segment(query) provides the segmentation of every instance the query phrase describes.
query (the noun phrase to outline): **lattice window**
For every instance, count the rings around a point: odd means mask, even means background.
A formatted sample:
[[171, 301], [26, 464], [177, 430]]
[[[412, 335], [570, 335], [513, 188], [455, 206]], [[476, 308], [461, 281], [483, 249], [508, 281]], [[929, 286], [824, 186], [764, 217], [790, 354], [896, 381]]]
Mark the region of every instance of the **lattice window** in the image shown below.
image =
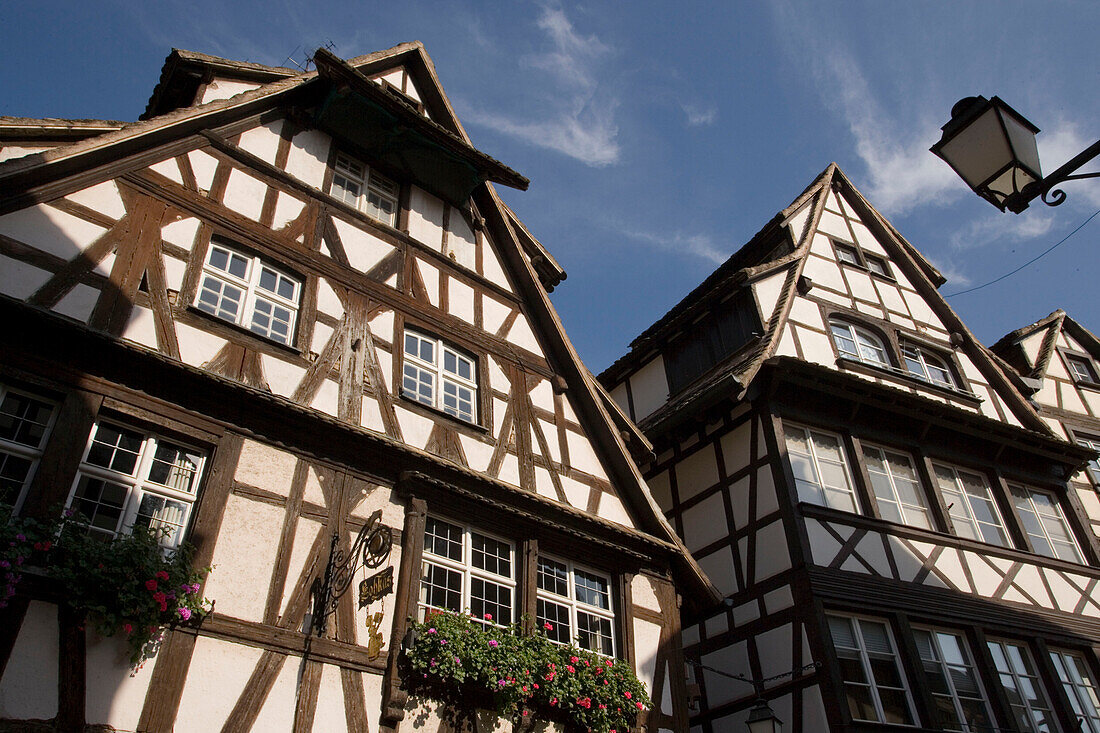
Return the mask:
[[505, 626], [515, 621], [515, 552], [512, 544], [460, 525], [429, 516], [426, 521], [419, 604], [420, 619], [432, 609], [459, 613], [468, 612], [480, 621]]
[[1096, 683], [1087, 663], [1081, 655], [1065, 651], [1052, 650], [1050, 655], [1065, 693], [1070, 703], [1073, 715], [1076, 719], [1082, 731], [1089, 733], [1100, 733], [1100, 697]]
[[1036, 553], [1073, 562], [1084, 563], [1084, 558], [1068, 524], [1056, 496], [1050, 493], [1019, 485], [1009, 485], [1010, 491], [1024, 529], [1030, 539], [1032, 547]]
[[0, 384], [0, 506], [6, 506], [17, 512], [22, 505], [56, 415], [56, 403], [45, 398]]
[[988, 640], [988, 646], [1002, 686], [1020, 730], [1029, 733], [1050, 733], [1059, 729], [1047, 694], [1029, 651], [1023, 644], [1008, 641]]
[[361, 162], [347, 155], [337, 155], [331, 190], [333, 196], [362, 211], [371, 217], [391, 226], [395, 226], [398, 206], [399, 187], [397, 183]]
[[578, 567], [571, 563], [541, 556], [538, 561], [537, 581], [536, 624], [551, 640], [561, 643], [575, 642], [582, 648], [610, 656], [615, 655], [614, 613], [611, 600], [611, 582], [609, 577]]
[[94, 428], [67, 504], [86, 519], [88, 530], [111, 537], [130, 532], [134, 526], [144, 526], [161, 533], [161, 542], [167, 547], [177, 547], [187, 526], [194, 503], [205, 460], [205, 452], [154, 435], [110, 422], [98, 422]]
[[940, 464], [934, 464], [934, 472], [957, 535], [1006, 547], [1010, 546], [1005, 526], [986, 479], [980, 474]]
[[848, 322], [832, 318], [829, 323], [834, 343], [839, 353], [843, 357], [886, 368], [891, 368], [888, 352], [880, 337], [867, 329]]
[[865, 443], [862, 448], [880, 516], [885, 519], [927, 529], [933, 529], [926, 496], [911, 458], [905, 454]]
[[788, 456], [794, 476], [799, 500], [852, 512], [858, 512], [857, 504], [850, 473], [841, 439], [836, 435], [795, 425], [785, 425], [784, 429]]
[[931, 383], [954, 389], [957, 385], [950, 369], [945, 359], [924, 347], [902, 343], [901, 349], [907, 370], [911, 374]]
[[212, 240], [206, 258], [195, 307], [218, 318], [244, 327], [264, 337], [283, 344], [290, 344], [293, 337], [301, 295], [301, 281], [258, 257], [239, 251], [220, 240]]
[[898, 652], [888, 625], [883, 621], [873, 619], [828, 615], [828, 625], [839, 664], [849, 711], [854, 720], [910, 725], [915, 723], [912, 699], [900, 666]]
[[937, 726], [943, 730], [984, 732], [997, 729], [993, 718], [969, 648], [961, 634], [939, 629], [919, 629], [914, 629], [915, 640], [929, 688], [936, 706]]
[[467, 422], [476, 422], [476, 405], [477, 389], [476, 364], [473, 358], [462, 353], [442, 340], [410, 329], [405, 331], [404, 346], [404, 362], [402, 378], [402, 394], [418, 402], [430, 406]]

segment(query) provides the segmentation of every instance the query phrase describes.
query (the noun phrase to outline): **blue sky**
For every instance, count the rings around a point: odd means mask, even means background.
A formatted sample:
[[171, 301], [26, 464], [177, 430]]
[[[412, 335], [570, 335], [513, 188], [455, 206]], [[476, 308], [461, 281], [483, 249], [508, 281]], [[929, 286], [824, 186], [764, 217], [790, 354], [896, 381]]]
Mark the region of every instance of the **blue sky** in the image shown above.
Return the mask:
[[[949, 295], [987, 282], [1024, 263], [1069, 233], [1100, 207], [1100, 181], [1067, 184], [1068, 201], [1056, 209], [1037, 202], [1021, 216], [1000, 213], [968, 191], [948, 167], [928, 152], [956, 99], [973, 94], [999, 95], [1037, 125], [1044, 170], [1048, 173], [1100, 135], [1100, 66], [1095, 55], [1100, 3], [1082, 0], [955, 2], [679, 2], [586, 3], [552, 2], [469, 3], [293, 2], [43, 2], [0, 5], [0, 115], [134, 120], [141, 113], [171, 46], [279, 66], [328, 42], [344, 58], [417, 39], [424, 42], [445, 87], [476, 145], [532, 179], [528, 193], [502, 189], [501, 194], [569, 272], [552, 297], [581, 356], [596, 373], [622, 354], [632, 340], [785, 206], [831, 161], [949, 278], [940, 291]], [[1061, 307], [1094, 331], [1100, 330], [1099, 216], [1058, 248], [1012, 278], [948, 301], [986, 344]]]

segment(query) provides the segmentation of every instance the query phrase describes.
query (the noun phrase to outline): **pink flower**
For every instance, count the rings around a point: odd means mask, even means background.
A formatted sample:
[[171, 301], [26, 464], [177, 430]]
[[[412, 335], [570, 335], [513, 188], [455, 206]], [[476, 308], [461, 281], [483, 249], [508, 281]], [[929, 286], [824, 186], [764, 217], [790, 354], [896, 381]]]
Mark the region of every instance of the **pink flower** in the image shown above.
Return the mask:
[[566, 670], [571, 673], [575, 673], [575, 669], [576, 668], [571, 665], [566, 665]]
[[161, 570], [156, 573], [156, 578], [166, 581], [169, 579], [169, 574], [165, 571]]
[[122, 630], [128, 635], [132, 634], [133, 628], [130, 623], [124, 623], [122, 626]]
[[605, 662], [605, 666], [610, 667], [614, 664], [613, 663], [612, 660], [608, 659], [606, 659]]
[[192, 613], [190, 609], [185, 607], [182, 607], [176, 610], [182, 620], [186, 621], [190, 619]]
[[635, 704], [638, 710], [643, 710], [644, 708], [643, 704], [640, 702], [635, 702]]
[[487, 613], [482, 617], [487, 621], [492, 621], [493, 618], [491, 613]]
[[427, 631], [428, 634], [436, 634], [437, 632], [438, 631], [434, 628], [429, 628]]
[[152, 592], [157, 590], [158, 584], [156, 579], [150, 579], [145, 582], [146, 589]]
[[626, 691], [625, 693], [624, 691], [624, 697], [627, 699], [632, 699], [632, 694], [630, 691]]
[[493, 639], [494, 640], [489, 640], [488, 645], [491, 647], [495, 648], [499, 646], [499, 642], [497, 640]]
[[21, 542], [26, 541], [27, 537], [23, 534], [21, 533], [16, 535], [16, 540], [17, 540]]
[[543, 627], [546, 631], [553, 631], [554, 627], [553, 624], [547, 621], [548, 622], [544, 622]]
[[576, 664], [580, 661], [578, 657], [574, 656], [570, 656], [570, 663], [575, 665]]

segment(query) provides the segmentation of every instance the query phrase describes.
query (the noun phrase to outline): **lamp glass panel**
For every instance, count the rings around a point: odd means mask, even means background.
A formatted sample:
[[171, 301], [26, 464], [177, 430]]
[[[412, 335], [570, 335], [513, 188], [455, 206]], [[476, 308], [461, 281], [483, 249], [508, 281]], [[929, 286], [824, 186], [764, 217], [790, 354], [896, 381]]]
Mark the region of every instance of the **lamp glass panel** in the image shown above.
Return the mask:
[[955, 136], [940, 147], [939, 154], [951, 164], [970, 187], [975, 188], [1012, 162], [1012, 152], [1002, 129], [997, 112], [992, 106], [957, 132]]
[[1041, 172], [1036, 139], [1036, 135], [1016, 117], [1006, 110], [1000, 110], [1016, 160], [1025, 167], [1030, 169], [1030, 173], [1041, 177]]

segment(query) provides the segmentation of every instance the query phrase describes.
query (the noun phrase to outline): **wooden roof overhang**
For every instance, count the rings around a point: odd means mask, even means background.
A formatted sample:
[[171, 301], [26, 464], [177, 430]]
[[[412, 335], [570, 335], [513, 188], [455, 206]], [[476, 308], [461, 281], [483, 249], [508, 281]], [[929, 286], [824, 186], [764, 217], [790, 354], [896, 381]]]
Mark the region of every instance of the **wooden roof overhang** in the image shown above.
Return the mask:
[[[1018, 457], [1028, 456], [1054, 462], [1064, 467], [1060, 478], [1065, 478], [1083, 467], [1093, 454], [1090, 450], [1047, 434], [1013, 425], [961, 408], [821, 365], [806, 362], [794, 357], [781, 356], [765, 360], [759, 377], [770, 380], [767, 393], [794, 407], [812, 404], [811, 392], [821, 395], [831, 407], [836, 408], [844, 403], [852, 406], [848, 419], [853, 422], [855, 412], [863, 405], [897, 416], [898, 420], [913, 420], [913, 433], [926, 436], [934, 430], [940, 437], [949, 438], [953, 435], [967, 440], [988, 443], [993, 454], [1003, 455], [1011, 449], [1022, 452]], [[783, 387], [795, 388], [784, 393]]]
[[332, 83], [327, 95], [314, 114], [314, 122], [321, 128], [355, 145], [365, 156], [381, 162], [400, 176], [416, 181], [437, 196], [460, 208], [467, 207], [471, 193], [483, 182], [490, 181], [522, 190], [527, 190], [530, 180], [491, 157], [474, 148], [456, 134], [429, 119], [387, 87], [371, 80], [348, 63], [323, 48], [315, 52], [314, 59], [320, 78]]
[[105, 133], [119, 130], [128, 124], [122, 121], [87, 119], [30, 118], [0, 116], [0, 144], [23, 144], [32, 146], [38, 143], [45, 144], [62, 144], [82, 140]]
[[[208, 420], [245, 435], [252, 435], [395, 486], [398, 491], [432, 495], [444, 506], [457, 506], [510, 518], [522, 525], [537, 526], [606, 553], [617, 553], [630, 560], [611, 564], [665, 570], [682, 554], [676, 544], [643, 531], [624, 526], [505, 483], [435, 455], [272, 394], [84, 327], [52, 312], [0, 294], [0, 320], [9, 326], [0, 332], [0, 350], [9, 356], [8, 365], [49, 376], [60, 371], [79, 381], [90, 375], [200, 414]], [[31, 354], [30, 361], [17, 357], [21, 354]]]

